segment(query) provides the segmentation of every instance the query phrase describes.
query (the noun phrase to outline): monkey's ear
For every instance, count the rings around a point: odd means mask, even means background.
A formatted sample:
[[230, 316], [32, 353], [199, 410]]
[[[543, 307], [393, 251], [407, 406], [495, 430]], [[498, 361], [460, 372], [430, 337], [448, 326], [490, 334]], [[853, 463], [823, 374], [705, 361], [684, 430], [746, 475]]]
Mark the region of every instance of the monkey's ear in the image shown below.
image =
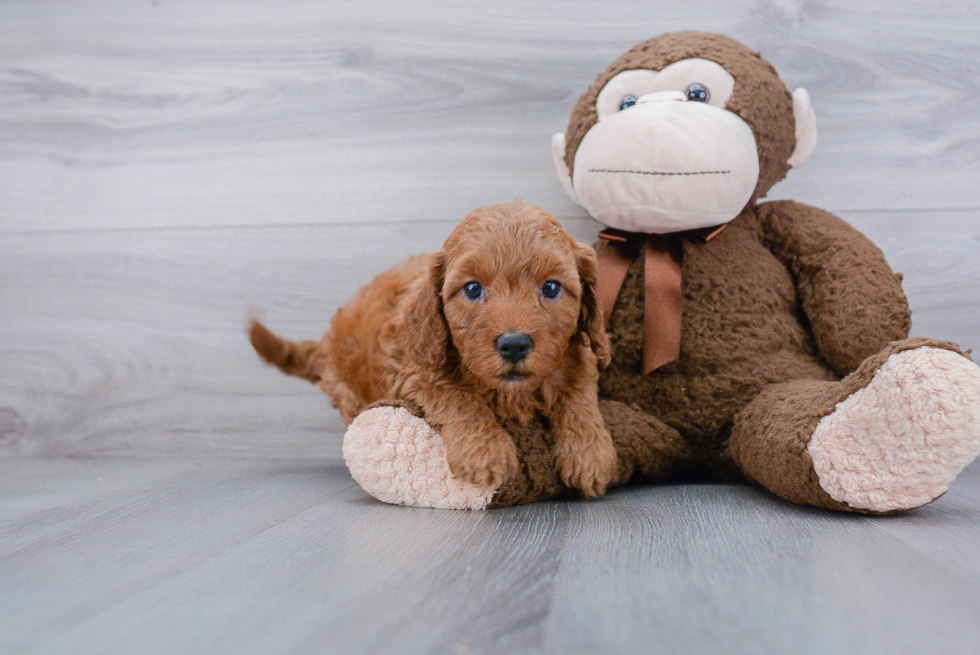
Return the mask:
[[791, 167], [795, 168], [805, 163], [813, 151], [817, 140], [817, 130], [815, 120], [815, 114], [810, 102], [809, 93], [803, 88], [798, 88], [792, 93], [796, 143], [795, 149], [788, 162]]
[[417, 290], [407, 315], [404, 328], [406, 336], [406, 357], [420, 366], [430, 369], [438, 369], [445, 364], [449, 338], [444, 314], [441, 294], [445, 275], [445, 252], [440, 251], [428, 254], [428, 277]]
[[598, 264], [595, 252], [591, 247], [583, 244], [577, 244], [576, 251], [576, 256], [579, 275], [582, 286], [582, 295], [579, 322], [579, 331], [586, 334], [589, 338], [591, 348], [597, 358], [601, 368], [606, 367], [610, 361], [609, 345], [604, 323], [603, 310], [597, 289], [598, 281]]
[[571, 200], [577, 204], [581, 205], [573, 186], [569, 169], [565, 161], [565, 133], [555, 133], [552, 138], [552, 149], [556, 170], [564, 190]]

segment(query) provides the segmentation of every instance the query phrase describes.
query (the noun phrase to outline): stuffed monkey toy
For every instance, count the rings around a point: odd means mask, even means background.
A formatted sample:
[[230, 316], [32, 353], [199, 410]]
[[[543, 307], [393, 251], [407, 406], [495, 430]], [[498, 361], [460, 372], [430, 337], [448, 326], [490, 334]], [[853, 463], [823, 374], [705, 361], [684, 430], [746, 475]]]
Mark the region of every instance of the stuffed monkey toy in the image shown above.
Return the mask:
[[[914, 509], [941, 496], [958, 473], [980, 454], [980, 370], [956, 344], [926, 338], [908, 339], [912, 319], [900, 281], [876, 246], [837, 216], [793, 201], [757, 202], [788, 170], [805, 163], [816, 142], [815, 118], [805, 89], [790, 93], [770, 64], [740, 43], [721, 35], [679, 31], [638, 44], [612, 63], [577, 101], [566, 132], [552, 137], [555, 161], [565, 192], [607, 228], [597, 245], [600, 291], [613, 360], [600, 376], [600, 408], [619, 457], [618, 484], [708, 473], [718, 479], [752, 481], [791, 502], [836, 510], [879, 514]], [[507, 425], [522, 458], [522, 471], [498, 489], [479, 489], [451, 477], [441, 441], [419, 408], [383, 402], [357, 416], [345, 436], [344, 455], [354, 477], [369, 493], [386, 502], [445, 508], [495, 507], [571, 495], [556, 473], [544, 424]]]

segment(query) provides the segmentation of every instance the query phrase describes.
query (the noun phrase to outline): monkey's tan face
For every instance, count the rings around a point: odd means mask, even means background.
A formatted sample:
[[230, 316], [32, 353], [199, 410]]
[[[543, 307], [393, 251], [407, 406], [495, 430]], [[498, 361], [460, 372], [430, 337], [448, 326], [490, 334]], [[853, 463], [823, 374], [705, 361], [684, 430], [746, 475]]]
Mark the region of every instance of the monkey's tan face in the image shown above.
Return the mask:
[[[759, 178], [758, 148], [751, 128], [741, 117], [724, 107], [735, 89], [735, 79], [722, 65], [705, 59], [681, 59], [658, 71], [643, 69], [621, 71], [604, 85], [596, 97], [597, 122], [588, 130], [575, 152], [572, 178], [565, 161], [565, 134], [557, 134], [551, 139], [557, 168], [568, 194], [605, 225], [633, 232], [666, 233], [724, 224], [736, 217], [751, 198]], [[805, 91], [798, 109], [794, 98], [794, 111], [801, 111], [804, 121], [811, 112]]]
[[[659, 70], [625, 70], [614, 77], [601, 89], [596, 102], [598, 121], [583, 138], [576, 152], [571, 183], [577, 200], [599, 221], [611, 227], [637, 232], [667, 233], [722, 224], [734, 218], [749, 201], [758, 181], [759, 165], [757, 146], [751, 128], [740, 117], [724, 108], [734, 89], [734, 78], [719, 64], [702, 59], [686, 59]], [[564, 157], [564, 135], [556, 135], [556, 152]]]
[[555, 163], [565, 192], [598, 220], [614, 228], [643, 233], [669, 233], [724, 224], [737, 216], [755, 198], [761, 197], [792, 168], [803, 164], [815, 147], [817, 132], [814, 114], [806, 90], [797, 88], [791, 95], [770, 64], [743, 45], [723, 35], [694, 32], [667, 33], [635, 45], [609, 66], [577, 101], [566, 131], [551, 138]]

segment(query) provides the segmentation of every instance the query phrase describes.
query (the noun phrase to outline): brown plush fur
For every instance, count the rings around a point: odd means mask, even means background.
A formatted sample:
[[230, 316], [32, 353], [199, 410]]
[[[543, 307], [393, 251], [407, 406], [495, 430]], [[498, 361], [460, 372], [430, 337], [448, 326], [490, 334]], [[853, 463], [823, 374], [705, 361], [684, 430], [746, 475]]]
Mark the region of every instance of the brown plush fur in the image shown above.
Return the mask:
[[[867, 385], [888, 354], [924, 345], [955, 349], [951, 343], [907, 339], [911, 316], [899, 283], [875, 245], [840, 219], [824, 211], [789, 201], [749, 207], [712, 241], [676, 236], [684, 252], [682, 345], [679, 359], [649, 374], [642, 375], [643, 303], [643, 264], [639, 259], [630, 268], [608, 324], [613, 361], [600, 375], [600, 408], [619, 455], [618, 485], [635, 476], [646, 481], [665, 480], [678, 471], [704, 471], [726, 480], [752, 479], [792, 501], [847, 511], [820, 488], [804, 448], [818, 421], [855, 390]], [[538, 473], [534, 480], [509, 482], [505, 489], [544, 490], [553, 477]], [[533, 460], [524, 465], [528, 473], [547, 469]], [[521, 457], [536, 459], [536, 448], [527, 444]], [[493, 500], [497, 507], [516, 495], [512, 492]], [[837, 382], [860, 366], [860, 372]]]
[[[406, 400], [418, 405], [445, 441], [449, 466], [456, 477], [493, 489], [519, 471], [518, 452], [507, 427], [519, 432], [534, 421], [549, 428], [551, 466], [565, 485], [578, 488], [587, 496], [602, 494], [616, 475], [616, 452], [597, 407], [597, 364], [608, 362], [607, 343], [595, 288], [597, 263], [592, 248], [575, 242], [551, 215], [539, 208], [517, 202], [475, 210], [456, 227], [439, 252], [406, 260], [375, 279], [334, 315], [330, 332], [319, 342], [292, 343], [278, 338], [257, 322], [250, 332], [255, 350], [267, 361], [292, 374], [315, 381], [331, 396], [347, 423], [370, 404], [383, 399]], [[512, 365], [496, 350], [497, 337], [510, 330], [530, 335], [533, 345], [528, 357]], [[562, 292], [555, 300], [542, 297], [540, 288], [547, 279], [561, 282]], [[478, 280], [486, 291], [483, 299], [471, 300], [462, 293], [464, 284]]]
[[599, 381], [602, 397], [634, 404], [679, 432], [691, 446], [695, 464], [713, 467], [726, 462], [723, 447], [737, 413], [768, 385], [799, 379], [835, 381], [892, 341], [907, 338], [911, 317], [898, 279], [874, 244], [840, 219], [824, 211], [788, 200], [748, 208], [711, 242], [677, 236], [684, 253], [682, 285], [683, 310], [681, 358], [647, 375], [642, 375], [643, 277], [642, 261], [635, 262], [628, 273], [610, 319], [609, 332], [614, 359]]
[[942, 348], [970, 358], [954, 343], [932, 339], [915, 338], [894, 342], [868, 358], [855, 370], [839, 382], [797, 380], [769, 386], [753, 399], [736, 417], [727, 451], [742, 472], [750, 479], [759, 483], [786, 499], [798, 503], [831, 509], [872, 514], [876, 512], [853, 508], [832, 499], [820, 485], [806, 449], [810, 438], [822, 418], [833, 412], [837, 404], [868, 385], [890, 355], [923, 347]]
[[757, 142], [760, 165], [759, 179], [750, 203], [763, 196], [777, 182], [783, 178], [789, 169], [788, 161], [795, 146], [795, 125], [791, 95], [772, 66], [757, 53], [727, 36], [696, 32], [676, 32], [662, 35], [634, 46], [609, 66], [580, 98], [573, 109], [567, 130], [565, 160], [570, 172], [574, 173], [574, 158], [581, 140], [598, 120], [596, 100], [600, 91], [611, 78], [624, 70], [645, 69], [658, 71], [675, 62], [690, 58], [702, 58], [721, 64], [736, 80], [734, 91], [725, 108], [741, 117], [752, 129]]
[[[600, 409], [618, 452], [619, 467], [614, 486], [631, 480], [662, 481], [678, 472], [703, 471], [729, 481], [749, 479], [794, 502], [845, 511], [860, 511], [832, 499], [820, 486], [805, 447], [818, 422], [845, 399], [868, 384], [889, 355], [927, 345], [960, 353], [956, 345], [938, 340], [906, 339], [911, 320], [898, 277], [891, 271], [877, 247], [843, 221], [827, 212], [786, 200], [748, 208], [711, 242], [677, 236], [684, 250], [682, 349], [679, 360], [642, 376], [643, 295], [642, 260], [633, 263], [610, 318], [611, 365], [600, 374]], [[563, 490], [547, 458], [546, 436], [525, 429], [518, 438], [523, 470], [493, 498], [493, 507], [562, 496]]]
[[[958, 351], [952, 343], [907, 339], [912, 317], [899, 280], [874, 244], [840, 219], [824, 211], [789, 201], [757, 204], [757, 199], [786, 174], [796, 138], [791, 96], [769, 63], [728, 36], [684, 32], [664, 35], [633, 47], [602, 73], [574, 107], [566, 136], [566, 162], [571, 170], [578, 144], [596, 121], [595, 97], [608, 80], [623, 70], [642, 68], [657, 70], [684, 58], [701, 57], [721, 64], [737, 81], [726, 107], [751, 126], [759, 148], [760, 176], [754, 195], [740, 215], [709, 243], [684, 232], [670, 236], [682, 251], [682, 329], [680, 358], [644, 376], [641, 369], [644, 328], [643, 258], [634, 261], [613, 308], [608, 328], [613, 362], [600, 375], [600, 409], [620, 456], [616, 485], [631, 479], [662, 480], [683, 471], [705, 471], [722, 479], [755, 481], [793, 502], [846, 511], [860, 511], [832, 499], [820, 486], [805, 448], [819, 420], [833, 411], [837, 403], [867, 385], [890, 354], [925, 345]], [[542, 455], [540, 432], [536, 441], [526, 434], [521, 442], [522, 474], [506, 484], [492, 503], [497, 506], [561, 495]]]
[[[611, 77], [624, 70], [643, 68], [657, 70], [682, 59], [701, 57], [723, 65], [735, 78], [735, 91], [725, 106], [751, 126], [759, 149], [760, 175], [753, 197], [726, 229], [708, 243], [687, 232], [670, 235], [682, 254], [682, 322], [680, 358], [643, 376], [644, 294], [642, 258], [632, 263], [609, 319], [610, 365], [599, 376], [599, 408], [619, 458], [610, 484], [623, 484], [631, 479], [662, 480], [681, 472], [707, 471], [723, 479], [754, 481], [792, 502], [845, 511], [864, 511], [833, 500], [821, 486], [806, 448], [817, 424], [841, 402], [868, 384], [890, 355], [927, 345], [960, 353], [956, 345], [936, 340], [907, 339], [912, 318], [900, 281], [875, 245], [835, 215], [791, 201], [756, 203], [786, 173], [796, 138], [791, 96], [769, 63], [728, 36], [687, 32], [663, 35], [632, 48], [602, 73], [574, 107], [566, 136], [566, 163], [571, 170], [577, 146], [596, 120], [595, 102], [598, 92]], [[539, 414], [521, 413], [502, 421], [512, 435], [520, 467], [493, 496], [492, 507], [559, 497], [568, 492], [556, 467], [554, 442], [557, 434]], [[306, 371], [303, 356], [281, 357], [283, 367]], [[425, 419], [441, 430], [440, 416], [424, 412]]]

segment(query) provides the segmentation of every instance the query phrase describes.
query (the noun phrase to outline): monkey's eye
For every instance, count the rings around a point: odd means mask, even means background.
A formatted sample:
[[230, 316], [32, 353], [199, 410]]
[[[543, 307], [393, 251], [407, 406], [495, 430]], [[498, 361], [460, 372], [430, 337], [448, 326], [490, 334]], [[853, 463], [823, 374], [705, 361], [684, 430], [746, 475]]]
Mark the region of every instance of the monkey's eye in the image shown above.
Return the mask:
[[710, 97], [710, 92], [706, 87], [698, 83], [694, 83], [689, 86], [685, 92], [688, 100], [698, 102], [707, 102]]
[[541, 295], [547, 299], [556, 299], [561, 294], [562, 286], [558, 281], [552, 280], [548, 280], [541, 286]]
[[463, 285], [462, 290], [465, 297], [471, 300], [478, 300], [484, 296], [484, 290], [480, 282], [472, 281]]
[[621, 101], [619, 108], [621, 110], [634, 106], [637, 102], [637, 97], [630, 95], [625, 95]]

